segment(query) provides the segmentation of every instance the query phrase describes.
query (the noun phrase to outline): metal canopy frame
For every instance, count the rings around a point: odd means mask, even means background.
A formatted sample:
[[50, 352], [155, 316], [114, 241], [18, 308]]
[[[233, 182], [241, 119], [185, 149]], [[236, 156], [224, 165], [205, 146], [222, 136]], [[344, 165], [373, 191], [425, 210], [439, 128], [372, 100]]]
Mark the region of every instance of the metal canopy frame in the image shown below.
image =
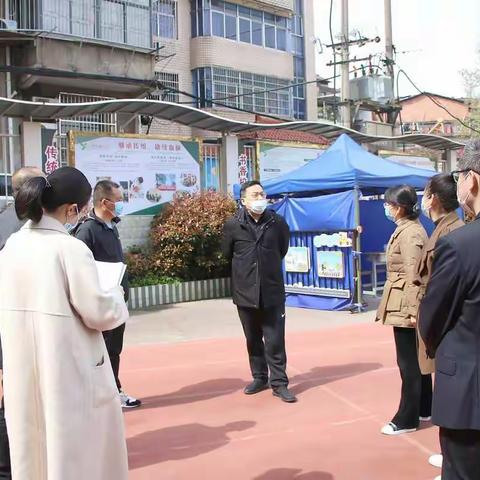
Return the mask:
[[187, 105], [183, 105], [171, 102], [148, 99], [118, 99], [81, 103], [50, 103], [36, 102], [0, 97], [0, 116], [25, 118], [42, 121], [60, 119], [104, 113], [123, 113], [133, 115], [147, 115], [163, 120], [172, 121], [193, 128], [230, 134], [269, 129], [282, 129], [306, 132], [320, 135], [329, 140], [334, 140], [345, 132], [358, 143], [393, 142], [405, 144], [415, 144], [419, 146], [439, 150], [454, 150], [463, 148], [465, 144], [442, 136], [430, 134], [410, 134], [398, 136], [384, 136], [368, 135], [349, 128], [320, 121], [293, 121], [274, 123], [261, 123], [249, 122], [231, 119]]

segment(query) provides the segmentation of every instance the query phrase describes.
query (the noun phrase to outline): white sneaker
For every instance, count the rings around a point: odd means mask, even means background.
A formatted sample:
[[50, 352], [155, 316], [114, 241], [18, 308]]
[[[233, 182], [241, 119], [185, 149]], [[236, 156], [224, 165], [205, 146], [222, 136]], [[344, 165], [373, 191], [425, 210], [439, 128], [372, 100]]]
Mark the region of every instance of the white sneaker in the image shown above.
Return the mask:
[[133, 397], [131, 397], [122, 391], [120, 391], [119, 394], [122, 408], [135, 408], [141, 406], [142, 402], [139, 400]]
[[431, 416], [425, 417], [420, 416], [419, 419], [422, 422], [430, 422], [432, 417]]
[[416, 428], [406, 429], [399, 429], [396, 425], [391, 422], [382, 427], [381, 432], [382, 434], [387, 435], [397, 435], [405, 433], [409, 433], [413, 432], [417, 430]]
[[428, 460], [429, 464], [433, 466], [438, 468], [442, 468], [443, 458], [442, 454], [433, 454], [435, 455], [431, 455]]

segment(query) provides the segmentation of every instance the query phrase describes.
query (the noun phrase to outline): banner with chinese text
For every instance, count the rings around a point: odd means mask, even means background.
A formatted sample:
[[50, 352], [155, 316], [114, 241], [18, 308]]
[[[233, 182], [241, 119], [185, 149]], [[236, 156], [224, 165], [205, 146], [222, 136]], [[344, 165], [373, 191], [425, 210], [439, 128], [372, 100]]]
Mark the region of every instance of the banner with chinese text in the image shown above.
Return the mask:
[[122, 187], [124, 202], [124, 214], [148, 215], [157, 213], [160, 209], [161, 205], [172, 200], [175, 194], [183, 192], [192, 193], [200, 189], [199, 143], [195, 141], [163, 140], [151, 138], [134, 138], [127, 136], [93, 136], [79, 135], [72, 131], [70, 144], [74, 152], [74, 163], [87, 177], [93, 187], [98, 181], [108, 179], [117, 183]]

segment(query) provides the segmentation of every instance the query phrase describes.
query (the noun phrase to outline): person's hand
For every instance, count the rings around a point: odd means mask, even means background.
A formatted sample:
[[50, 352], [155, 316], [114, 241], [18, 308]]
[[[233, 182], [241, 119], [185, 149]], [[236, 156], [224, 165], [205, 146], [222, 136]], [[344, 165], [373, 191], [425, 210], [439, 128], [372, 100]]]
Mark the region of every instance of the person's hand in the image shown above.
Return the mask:
[[417, 321], [416, 317], [410, 317], [410, 321], [411, 325], [415, 326], [417, 322]]

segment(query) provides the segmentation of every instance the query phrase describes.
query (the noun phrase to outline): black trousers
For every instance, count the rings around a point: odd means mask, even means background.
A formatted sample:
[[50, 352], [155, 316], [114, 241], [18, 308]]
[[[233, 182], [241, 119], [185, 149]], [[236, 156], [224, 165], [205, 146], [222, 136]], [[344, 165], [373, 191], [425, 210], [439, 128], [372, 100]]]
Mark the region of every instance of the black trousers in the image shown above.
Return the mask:
[[123, 343], [125, 328], [125, 324], [123, 324], [113, 330], [105, 331], [104, 330], [103, 334], [105, 341], [116, 383], [118, 389], [121, 390], [121, 383], [119, 377], [120, 357], [123, 347]]
[[277, 307], [254, 309], [256, 308], [237, 307], [239, 315], [245, 335], [249, 357], [250, 366], [253, 378], [267, 381], [270, 369], [270, 383], [273, 388], [288, 385], [288, 378], [286, 374], [286, 365], [287, 359], [285, 349], [285, 307], [282, 305]]
[[440, 441], [443, 458], [441, 480], [476, 480], [480, 479], [480, 431], [476, 430], [453, 430], [440, 427]]
[[418, 363], [416, 335], [415, 328], [408, 328], [394, 327], [394, 335], [396, 348], [397, 362], [399, 368], [402, 381], [401, 396], [400, 404], [397, 412], [392, 421], [398, 428], [417, 428], [419, 425], [419, 416], [428, 417], [431, 415], [432, 395], [432, 379], [431, 375], [422, 375]]
[[11, 470], [10, 459], [9, 442], [7, 430], [6, 426], [4, 406], [2, 398], [0, 408], [0, 480], [11, 480]]

